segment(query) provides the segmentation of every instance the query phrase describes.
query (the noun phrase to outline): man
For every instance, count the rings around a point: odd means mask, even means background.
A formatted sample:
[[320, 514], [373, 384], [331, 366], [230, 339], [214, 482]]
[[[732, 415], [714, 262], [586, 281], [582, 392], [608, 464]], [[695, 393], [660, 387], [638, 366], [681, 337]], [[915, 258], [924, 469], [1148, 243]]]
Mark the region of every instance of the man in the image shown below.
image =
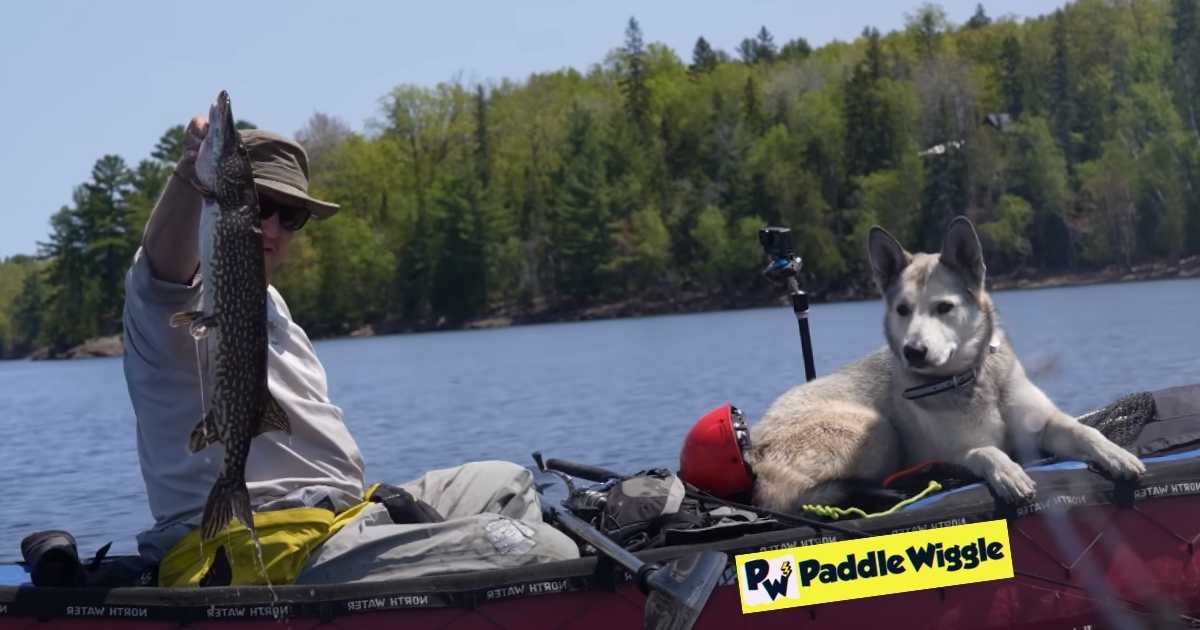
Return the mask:
[[[364, 461], [338, 407], [329, 401], [325, 373], [304, 330], [294, 322], [280, 293], [268, 287], [268, 385], [291, 420], [292, 433], [269, 432], [254, 438], [246, 466], [246, 483], [256, 513], [286, 514], [288, 509], [322, 507], [334, 513], [353, 514], [355, 518], [330, 537], [280, 553], [306, 554], [298, 581], [308, 583], [385, 578], [518, 565], [579, 556], [576, 544], [543, 521], [530, 471], [508, 462], [479, 462], [431, 473], [388, 494], [403, 502], [364, 504]], [[217, 444], [190, 456], [186, 439], [201, 415], [207, 352], [185, 330], [168, 324], [171, 314], [196, 309], [204, 279], [199, 275], [198, 224], [203, 198], [195, 176], [195, 159], [207, 129], [207, 119], [198, 116], [187, 125], [184, 154], [152, 212], [126, 281], [124, 368], [137, 421], [139, 458], [155, 526], [137, 537], [142, 556], [153, 562], [208, 553], [196, 570], [211, 571], [214, 545], [187, 547], [224, 458]], [[292, 237], [311, 218], [329, 219], [339, 206], [308, 196], [308, 159], [303, 147], [276, 134], [255, 130], [240, 132], [252, 163], [262, 211], [263, 246], [267, 281], [286, 259]], [[176, 584], [195, 584], [199, 574], [175, 572]]]

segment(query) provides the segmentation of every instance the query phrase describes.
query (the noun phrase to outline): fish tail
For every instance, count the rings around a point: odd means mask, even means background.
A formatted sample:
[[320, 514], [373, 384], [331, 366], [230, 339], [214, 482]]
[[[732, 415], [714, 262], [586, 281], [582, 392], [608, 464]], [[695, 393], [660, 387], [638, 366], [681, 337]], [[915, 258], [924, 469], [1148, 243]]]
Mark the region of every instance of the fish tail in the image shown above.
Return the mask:
[[236, 517], [250, 531], [252, 537], [256, 537], [248, 491], [243, 479], [227, 477], [223, 474], [214, 485], [207, 500], [202, 519], [202, 540], [207, 541], [213, 539]]

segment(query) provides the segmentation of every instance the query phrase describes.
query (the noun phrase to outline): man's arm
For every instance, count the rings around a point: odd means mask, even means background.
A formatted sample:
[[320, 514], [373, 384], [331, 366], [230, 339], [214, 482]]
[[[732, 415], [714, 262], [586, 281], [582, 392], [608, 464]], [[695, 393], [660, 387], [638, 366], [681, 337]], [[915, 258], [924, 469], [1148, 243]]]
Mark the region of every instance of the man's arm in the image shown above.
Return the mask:
[[153, 275], [158, 279], [181, 284], [189, 284], [195, 274], [199, 263], [197, 236], [199, 219], [203, 198], [195, 186], [195, 162], [199, 147], [208, 127], [207, 119], [201, 115], [190, 120], [185, 133], [184, 154], [166, 185], [147, 222], [142, 239], [143, 251]]

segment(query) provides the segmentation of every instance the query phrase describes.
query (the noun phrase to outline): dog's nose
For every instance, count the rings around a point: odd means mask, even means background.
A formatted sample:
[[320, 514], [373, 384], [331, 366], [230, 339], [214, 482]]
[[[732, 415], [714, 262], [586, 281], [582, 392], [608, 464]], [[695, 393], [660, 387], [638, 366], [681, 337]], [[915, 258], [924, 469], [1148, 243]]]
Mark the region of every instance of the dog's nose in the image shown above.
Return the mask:
[[910, 365], [918, 367], [925, 363], [927, 353], [927, 349], [924, 345], [914, 344], [906, 344], [903, 349], [904, 356], [906, 360]]

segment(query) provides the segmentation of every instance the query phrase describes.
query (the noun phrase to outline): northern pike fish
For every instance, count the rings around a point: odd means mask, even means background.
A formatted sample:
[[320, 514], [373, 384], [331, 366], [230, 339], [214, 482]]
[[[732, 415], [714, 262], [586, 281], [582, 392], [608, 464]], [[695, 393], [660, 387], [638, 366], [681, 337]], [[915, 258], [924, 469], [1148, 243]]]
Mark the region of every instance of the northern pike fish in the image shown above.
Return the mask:
[[267, 292], [260, 211], [249, 155], [235, 127], [229, 96], [224, 90], [210, 109], [208, 130], [196, 162], [197, 177], [208, 193], [201, 214], [199, 236], [202, 287], [200, 310], [173, 314], [170, 326], [186, 326], [195, 339], [208, 338], [212, 388], [206, 413], [189, 436], [188, 447], [193, 454], [217, 442], [225, 446], [223, 468], [207, 499], [202, 518], [202, 540], [212, 540], [235, 516], [256, 537], [248, 491], [245, 482], [245, 467], [253, 437], [271, 430], [291, 432], [288, 416], [267, 389]]

